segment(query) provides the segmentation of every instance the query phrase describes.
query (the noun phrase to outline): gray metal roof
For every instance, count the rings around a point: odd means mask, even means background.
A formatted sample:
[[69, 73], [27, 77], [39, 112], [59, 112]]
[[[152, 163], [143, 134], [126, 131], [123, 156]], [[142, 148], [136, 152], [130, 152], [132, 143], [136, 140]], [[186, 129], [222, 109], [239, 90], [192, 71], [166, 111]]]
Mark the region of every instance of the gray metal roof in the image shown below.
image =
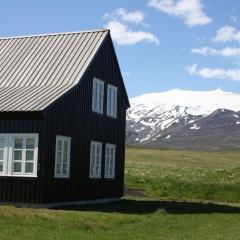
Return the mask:
[[44, 109], [78, 83], [109, 31], [107, 30], [100, 30], [96, 31], [64, 33], [4, 38], [0, 38], [0, 111], [39, 111]]

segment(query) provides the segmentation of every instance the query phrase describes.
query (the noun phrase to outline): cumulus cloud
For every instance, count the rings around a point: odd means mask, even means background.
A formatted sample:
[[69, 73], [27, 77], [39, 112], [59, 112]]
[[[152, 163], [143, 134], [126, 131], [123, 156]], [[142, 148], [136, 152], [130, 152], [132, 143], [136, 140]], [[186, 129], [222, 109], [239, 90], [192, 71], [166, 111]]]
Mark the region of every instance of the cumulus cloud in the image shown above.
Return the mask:
[[207, 47], [203, 47], [201, 48], [197, 48], [191, 49], [191, 52], [197, 54], [207, 56], [214, 56], [231, 57], [239, 57], [240, 55], [240, 48], [232, 47], [226, 47], [222, 49], [216, 49]]
[[114, 20], [107, 22], [106, 28], [110, 29], [111, 31], [111, 35], [113, 39], [114, 40], [120, 45], [132, 45], [141, 42], [149, 42], [154, 43], [157, 45], [159, 44], [159, 40], [156, 36], [149, 32], [141, 31], [134, 31], [131, 29], [126, 25], [118, 21]]
[[136, 44], [140, 42], [146, 42], [153, 43], [157, 45], [159, 44], [159, 40], [157, 36], [156, 36], [152, 33], [148, 31], [138, 30], [133, 30], [131, 27], [132, 24], [139, 26], [140, 25], [143, 27], [150, 26], [143, 21], [145, 17], [143, 13], [139, 11], [136, 11], [130, 12], [123, 8], [119, 8], [112, 12], [113, 13], [108, 13], [104, 14], [103, 18], [108, 21], [105, 27], [111, 30], [111, 34], [113, 39], [114, 40], [120, 45], [131, 45]]
[[240, 69], [230, 69], [214, 68], [198, 68], [197, 64], [190, 65], [192, 66], [187, 67], [186, 71], [191, 75], [195, 75], [210, 79], [210, 78], [221, 79], [228, 79], [236, 81], [240, 81]]
[[144, 24], [144, 22], [143, 22], [145, 17], [143, 13], [141, 11], [137, 11], [129, 12], [125, 9], [123, 8], [119, 8], [114, 11], [115, 12], [109, 13], [105, 13], [103, 17], [105, 19], [109, 19], [113, 20], [114, 19], [116, 20], [120, 18], [122, 21], [134, 23], [139, 24]]
[[150, 6], [161, 12], [163, 12], [169, 14], [170, 16], [174, 16], [183, 19], [186, 25], [191, 27], [197, 25], [205, 25], [211, 23], [212, 20], [204, 13], [203, 9], [203, 5], [200, 0], [177, 0], [179, 1], [171, 0], [149, 0], [149, 6]]
[[214, 42], [227, 42], [236, 41], [240, 42], [240, 30], [239, 32], [236, 28], [229, 26], [225, 26], [221, 28], [217, 31], [217, 32], [216, 36], [212, 39]]

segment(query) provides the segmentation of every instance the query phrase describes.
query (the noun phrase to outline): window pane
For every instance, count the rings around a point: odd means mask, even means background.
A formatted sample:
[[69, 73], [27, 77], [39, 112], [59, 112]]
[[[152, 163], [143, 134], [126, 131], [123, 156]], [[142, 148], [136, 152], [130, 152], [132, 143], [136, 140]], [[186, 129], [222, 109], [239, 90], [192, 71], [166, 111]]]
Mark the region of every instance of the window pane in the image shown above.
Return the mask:
[[15, 146], [14, 144], [15, 149], [19, 149], [23, 148], [23, 139], [21, 138], [15, 138]]
[[14, 162], [14, 172], [17, 173], [21, 172], [22, 167], [22, 163], [18, 162]]
[[61, 151], [61, 141], [57, 141], [57, 151]]
[[100, 147], [98, 146], [96, 146], [96, 155], [99, 155], [100, 149]]
[[[70, 146], [68, 139], [70, 140], [70, 138], [69, 137], [57, 137], [56, 144], [57, 151], [56, 153], [56, 157], [55, 174], [59, 176], [55, 176], [58, 177], [65, 176], [69, 173], [69, 169], [68, 161]], [[64, 139], [66, 138], [66, 140]]]
[[92, 145], [91, 149], [91, 153], [93, 157], [95, 154], [95, 145]]
[[110, 155], [112, 159], [113, 157], [113, 148], [110, 149]]
[[34, 151], [30, 151], [28, 149], [26, 152], [26, 161], [33, 161], [34, 157]]
[[14, 153], [14, 160], [22, 160], [22, 151], [20, 150], [15, 150]]
[[64, 151], [67, 152], [68, 150], [68, 142], [64, 142]]
[[109, 147], [106, 147], [106, 151], [105, 162], [105, 175], [108, 176], [109, 176]]
[[57, 174], [61, 174], [61, 164], [59, 163], [57, 163], [56, 168], [56, 172]]
[[105, 168], [106, 174], [107, 176], [109, 173], [109, 161], [107, 157], [106, 164], [105, 162], [106, 166]]
[[109, 164], [110, 169], [112, 170], [113, 166], [113, 159], [110, 159]]
[[90, 175], [93, 176], [94, 176], [94, 167], [95, 163], [94, 165], [95, 159], [95, 147], [96, 146], [92, 145], [92, 150], [90, 162]]
[[104, 86], [103, 84], [98, 82], [94, 80], [93, 83], [93, 88], [92, 107], [93, 109], [91, 110], [102, 113], [102, 106], [104, 91]]
[[0, 148], [3, 149], [4, 147], [4, 138], [0, 138]]
[[34, 149], [34, 138], [27, 138], [26, 143], [26, 148], [29, 149]]
[[57, 162], [61, 162], [61, 152], [57, 152]]
[[92, 163], [90, 166], [90, 175], [93, 176], [94, 176], [94, 165]]
[[67, 153], [65, 152], [63, 156], [63, 162], [65, 162], [66, 164], [67, 160]]
[[96, 169], [96, 176], [99, 176], [99, 168], [97, 164]]
[[99, 166], [100, 162], [100, 159], [98, 154], [96, 157], [95, 165], [96, 169], [96, 175], [99, 176], [100, 174], [100, 164]]
[[67, 173], [67, 164], [63, 164], [63, 175], [66, 175]]
[[0, 172], [3, 172], [3, 162], [0, 162]]
[[0, 160], [4, 160], [4, 150], [0, 150]]
[[25, 172], [28, 173], [33, 173], [33, 163], [26, 163], [25, 166]]

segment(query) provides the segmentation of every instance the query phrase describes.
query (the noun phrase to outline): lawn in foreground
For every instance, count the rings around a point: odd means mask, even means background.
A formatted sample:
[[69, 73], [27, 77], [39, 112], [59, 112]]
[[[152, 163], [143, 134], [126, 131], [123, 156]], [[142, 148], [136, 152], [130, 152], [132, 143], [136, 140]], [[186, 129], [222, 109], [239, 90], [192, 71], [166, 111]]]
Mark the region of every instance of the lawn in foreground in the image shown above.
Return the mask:
[[0, 239], [8, 240], [12, 239], [21, 240], [32, 239], [36, 240], [53, 239], [70, 239], [99, 240], [132, 239], [141, 240], [150, 239], [154, 240], [169, 239], [173, 240], [190, 239], [198, 240], [233, 239], [240, 239], [240, 233], [239, 227], [240, 217], [240, 208], [227, 206], [223, 206], [211, 204], [181, 203], [144, 200], [127, 199], [119, 203], [109, 204], [104, 204], [97, 206], [86, 206], [63, 210], [29, 209], [9, 207], [0, 207]]
[[[0, 206], [0, 240], [32, 240], [58, 239], [83, 240], [125, 240], [130, 239], [143, 240], [148, 239], [155, 240], [192, 240], [236, 240], [240, 239], [240, 204], [240, 167], [240, 151], [212, 152], [177, 151], [140, 149], [128, 148], [126, 154], [126, 187], [135, 189], [140, 187], [144, 192], [144, 197], [127, 198], [120, 202], [108, 204], [85, 206], [59, 210], [18, 208], [7, 206]], [[202, 203], [207, 201], [234, 202], [237, 204], [224, 204]]]
[[157, 150], [151, 149], [127, 148], [126, 153], [126, 179], [125, 177], [126, 186], [130, 188], [138, 188], [143, 189], [148, 197], [165, 199], [186, 200], [190, 201], [200, 200], [204, 200], [220, 202], [231, 202], [240, 203], [240, 151], [233, 150], [223, 151], [214, 151], [210, 152], [192, 151]]

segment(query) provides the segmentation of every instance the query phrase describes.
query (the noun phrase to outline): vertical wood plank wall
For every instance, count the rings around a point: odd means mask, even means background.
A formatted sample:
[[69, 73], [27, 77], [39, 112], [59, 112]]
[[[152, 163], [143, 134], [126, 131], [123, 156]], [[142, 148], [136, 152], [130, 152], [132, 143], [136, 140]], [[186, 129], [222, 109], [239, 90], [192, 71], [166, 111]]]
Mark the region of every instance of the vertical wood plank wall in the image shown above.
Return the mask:
[[[85, 199], [89, 199], [113, 197], [119, 197], [123, 195], [125, 139], [126, 101], [126, 95], [124, 95], [123, 87], [112, 50], [111, 40], [107, 39], [100, 50], [77, 88], [70, 94], [60, 102], [52, 107], [47, 113], [47, 122], [46, 127], [48, 144], [46, 147], [46, 152], [44, 172], [45, 175], [44, 180], [44, 202], [71, 201]], [[56, 135], [68, 136], [72, 137], [71, 148], [71, 154], [70, 179], [54, 179], [54, 173], [55, 143]], [[102, 179], [89, 179], [90, 147], [91, 140], [103, 142], [102, 175]], [[92, 112], [92, 81], [93, 77], [97, 77], [105, 82], [104, 111], [103, 115]], [[104, 179], [104, 165], [105, 143], [109, 143], [116, 144], [116, 175], [115, 179]], [[117, 119], [106, 116], [107, 83], [113, 84], [118, 87], [118, 102]]]

